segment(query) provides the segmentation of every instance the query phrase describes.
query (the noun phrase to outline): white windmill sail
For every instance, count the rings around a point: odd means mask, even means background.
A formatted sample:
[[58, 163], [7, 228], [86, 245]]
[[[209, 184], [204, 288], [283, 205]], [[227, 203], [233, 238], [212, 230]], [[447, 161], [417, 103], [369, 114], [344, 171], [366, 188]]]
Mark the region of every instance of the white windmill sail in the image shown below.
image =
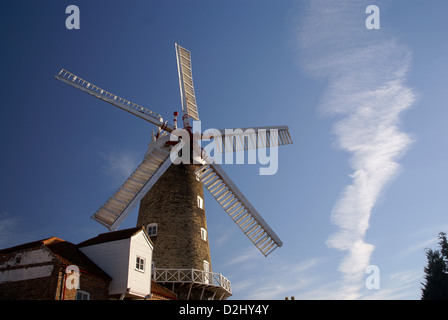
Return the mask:
[[289, 133], [289, 128], [286, 126], [268, 126], [264, 127], [243, 128], [231, 129], [218, 129], [214, 132], [211, 132], [202, 136], [202, 139], [209, 139], [213, 138], [218, 152], [222, 153], [227, 152], [232, 152], [270, 147], [286, 145], [293, 143]]
[[177, 58], [179, 81], [181, 98], [182, 104], [182, 108], [184, 116], [184, 121], [190, 117], [196, 120], [199, 120], [198, 110], [197, 107], [195, 94], [193, 84], [192, 70], [191, 57], [191, 52], [183, 48], [176, 43], [175, 45]]
[[218, 164], [205, 164], [195, 171], [195, 173], [209, 191], [227, 213], [243, 232], [264, 255], [267, 256], [278, 247], [282, 247], [282, 242], [279, 238], [231, 180]]
[[101, 223], [112, 231], [116, 230], [120, 224], [130, 213], [151, 188], [168, 168], [172, 163], [170, 156], [170, 150], [172, 146], [165, 143], [169, 140], [169, 136], [165, 136], [152, 143], [149, 147], [144, 159], [131, 175], [122, 185], [92, 216], [93, 219]]
[[56, 79], [80, 90], [96, 97], [115, 106], [120, 108], [156, 125], [169, 132], [172, 132], [175, 128], [166, 122], [163, 122], [162, 116], [141, 106], [129, 101], [96, 86], [89, 82], [75, 75], [64, 69], [62, 69], [55, 77]]

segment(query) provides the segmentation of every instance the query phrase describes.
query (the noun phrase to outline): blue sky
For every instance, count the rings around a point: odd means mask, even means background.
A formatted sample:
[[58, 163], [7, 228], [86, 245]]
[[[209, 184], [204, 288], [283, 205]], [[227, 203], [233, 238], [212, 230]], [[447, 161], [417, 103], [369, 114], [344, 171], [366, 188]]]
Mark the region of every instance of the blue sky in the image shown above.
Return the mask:
[[[426, 248], [437, 246], [437, 233], [448, 230], [447, 116], [448, 44], [445, 38], [447, 2], [443, 0], [419, 1], [323, 1], [127, 1], [2, 1], [0, 5], [0, 47], [2, 102], [0, 121], [1, 174], [0, 185], [0, 248], [54, 236], [76, 243], [108, 230], [89, 218], [136, 167], [144, 156], [153, 125], [55, 80], [53, 76], [64, 68], [96, 85], [171, 119], [173, 110], [181, 111], [174, 42], [192, 51], [194, 84], [202, 128], [229, 128], [276, 125], [288, 125], [294, 144], [280, 147], [277, 174], [270, 176], [258, 175], [260, 164], [222, 165], [227, 173], [285, 244], [265, 259], [206, 191], [205, 206], [207, 212], [213, 271], [221, 273], [232, 281], [233, 299], [284, 299], [287, 295], [300, 299], [419, 299]], [[80, 8], [80, 30], [67, 30], [65, 8], [74, 3]], [[380, 7], [380, 30], [367, 30], [365, 8], [372, 4]], [[368, 289], [365, 285], [367, 265], [377, 265], [380, 272], [380, 289]], [[120, 227], [134, 227], [137, 213], [136, 209]]]

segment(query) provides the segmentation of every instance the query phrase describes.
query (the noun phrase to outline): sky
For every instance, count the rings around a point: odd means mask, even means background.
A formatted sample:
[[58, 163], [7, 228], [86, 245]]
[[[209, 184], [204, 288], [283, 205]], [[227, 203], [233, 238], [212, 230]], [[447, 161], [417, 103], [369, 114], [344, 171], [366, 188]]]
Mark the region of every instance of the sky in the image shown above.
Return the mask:
[[[154, 125], [54, 79], [60, 69], [64, 68], [102, 88], [158, 113], [172, 123], [172, 113], [181, 109], [175, 50], [175, 42], [191, 51], [194, 85], [202, 128], [241, 128], [287, 124], [294, 144], [278, 147], [278, 171], [273, 175], [259, 175], [260, 164], [222, 164], [225, 171], [281, 239], [284, 245], [265, 258], [249, 241], [208, 192], [204, 191], [213, 271], [221, 273], [232, 282], [233, 299], [282, 299], [293, 296], [297, 299], [420, 299], [426, 248], [437, 248], [437, 234], [448, 229], [447, 115], [448, 53], [445, 19], [448, 4], [445, 0], [417, 1], [350, 0], [216, 1], [1, 1], [0, 6], [0, 77], [2, 100], [0, 119], [0, 249], [54, 236], [76, 244], [108, 230], [90, 217], [133, 171], [144, 157]], [[68, 5], [77, 5], [80, 11], [79, 29], [66, 29]], [[365, 9], [370, 5], [377, 5], [379, 28], [368, 29], [372, 12]], [[119, 228], [135, 227], [138, 206]]]

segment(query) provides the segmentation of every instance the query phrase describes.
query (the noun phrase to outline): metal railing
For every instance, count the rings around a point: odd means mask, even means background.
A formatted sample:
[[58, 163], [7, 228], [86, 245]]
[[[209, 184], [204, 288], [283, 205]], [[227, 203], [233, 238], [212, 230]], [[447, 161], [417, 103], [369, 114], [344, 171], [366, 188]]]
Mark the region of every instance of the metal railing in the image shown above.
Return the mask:
[[193, 283], [205, 285], [216, 286], [221, 287], [228, 292], [231, 293], [231, 282], [220, 273], [216, 273], [195, 269], [167, 269], [153, 268], [153, 277], [154, 281], [158, 282], [173, 283]]

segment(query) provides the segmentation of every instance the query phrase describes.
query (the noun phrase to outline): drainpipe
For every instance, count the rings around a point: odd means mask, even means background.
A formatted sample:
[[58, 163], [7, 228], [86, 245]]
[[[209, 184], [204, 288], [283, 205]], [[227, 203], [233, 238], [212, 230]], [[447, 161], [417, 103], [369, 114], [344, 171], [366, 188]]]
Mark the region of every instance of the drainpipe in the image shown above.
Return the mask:
[[125, 292], [121, 294], [119, 300], [124, 300], [125, 297], [128, 292], [129, 292], [130, 288], [127, 288]]
[[[62, 278], [61, 289], [62, 293], [61, 292], [59, 295], [59, 300], [63, 300], [65, 300], [65, 293], [66, 285], [65, 287], [66, 281], [66, 277], [67, 275], [64, 270], [64, 274]], [[62, 271], [67, 268], [63, 266], [64, 267], [60, 267], [59, 272], [63, 272]], [[61, 294], [62, 294], [62, 299], [61, 298]]]

